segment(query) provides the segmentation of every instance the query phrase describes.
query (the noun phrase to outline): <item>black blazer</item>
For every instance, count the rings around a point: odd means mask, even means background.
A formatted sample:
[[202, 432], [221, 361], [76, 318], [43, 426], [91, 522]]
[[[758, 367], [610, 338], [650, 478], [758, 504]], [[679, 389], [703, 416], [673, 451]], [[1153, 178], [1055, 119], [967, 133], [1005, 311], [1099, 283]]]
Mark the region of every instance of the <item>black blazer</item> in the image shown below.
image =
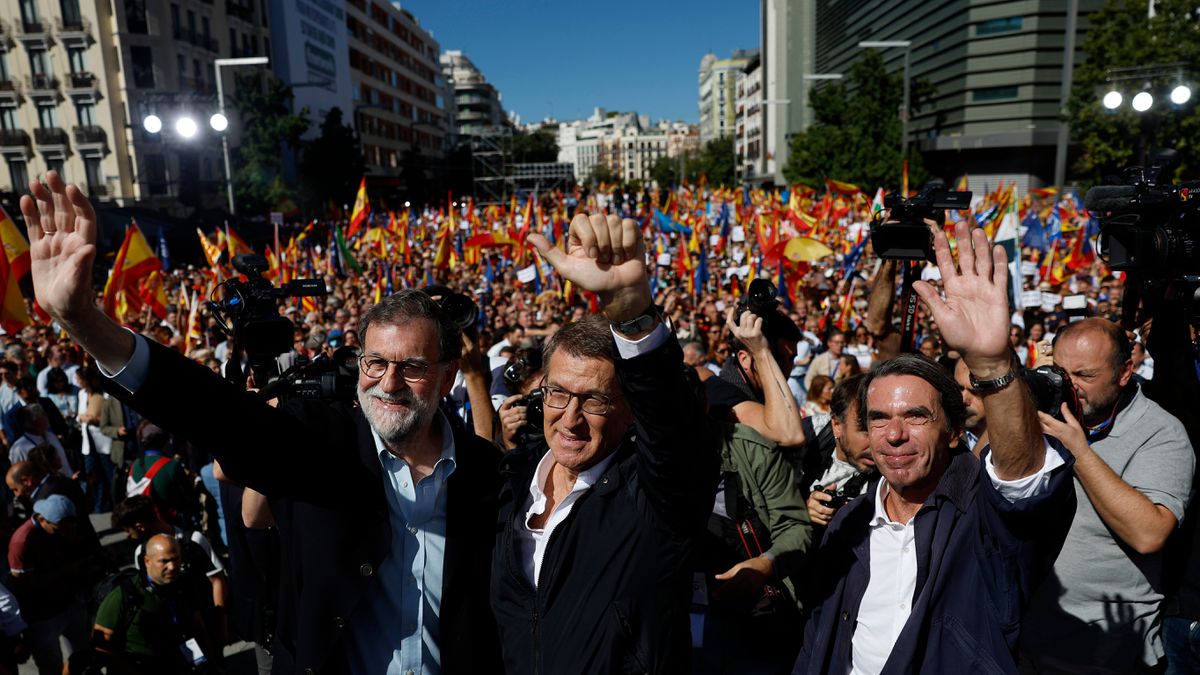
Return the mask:
[[[340, 641], [361, 601], [379, 580], [376, 573], [389, 552], [390, 532], [384, 478], [369, 425], [356, 405], [315, 401], [291, 401], [275, 409], [251, 394], [238, 391], [221, 377], [165, 347], [152, 343], [147, 380], [133, 396], [116, 385], [110, 389], [145, 417], [167, 430], [211, 449], [231, 480], [269, 496], [281, 539], [278, 621], [274, 645], [274, 673], [344, 672]], [[494, 619], [488, 607], [490, 559], [494, 540], [499, 452], [489, 443], [473, 435], [455, 431], [456, 469], [448, 480], [448, 510], [440, 630], [448, 648], [441, 649], [443, 673], [496, 672], [499, 668], [499, 648]]]

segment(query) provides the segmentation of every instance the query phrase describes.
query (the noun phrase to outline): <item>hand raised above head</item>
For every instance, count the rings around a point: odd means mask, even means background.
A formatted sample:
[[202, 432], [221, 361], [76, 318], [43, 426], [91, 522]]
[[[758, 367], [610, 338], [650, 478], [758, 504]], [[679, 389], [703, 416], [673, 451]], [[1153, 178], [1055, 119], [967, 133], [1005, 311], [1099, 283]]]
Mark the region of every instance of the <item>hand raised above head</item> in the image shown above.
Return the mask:
[[31, 276], [38, 304], [62, 324], [94, 308], [91, 277], [96, 250], [97, 222], [95, 211], [90, 202], [75, 185], [67, 185], [55, 171], [48, 171], [44, 183], [35, 180], [29, 184], [31, 195], [21, 197], [20, 206], [25, 219], [30, 242]]
[[983, 230], [978, 228], [968, 229], [966, 222], [959, 222], [955, 229], [958, 258], [957, 268], [950, 250], [948, 238], [940, 229], [934, 231], [934, 251], [944, 290], [944, 300], [930, 283], [921, 280], [914, 283], [914, 289], [929, 308], [948, 347], [961, 353], [971, 372], [983, 380], [990, 375], [1000, 376], [1008, 372], [1012, 359], [1008, 336], [1010, 323], [1007, 258], [1002, 247], [990, 245]]
[[582, 289], [598, 293], [606, 306], [605, 312], [611, 319], [620, 320], [631, 318], [651, 304], [645, 260], [645, 246], [640, 228], [634, 220], [613, 215], [578, 213], [571, 222], [565, 251], [554, 246], [541, 234], [531, 234], [528, 239], [556, 270], [563, 277]]

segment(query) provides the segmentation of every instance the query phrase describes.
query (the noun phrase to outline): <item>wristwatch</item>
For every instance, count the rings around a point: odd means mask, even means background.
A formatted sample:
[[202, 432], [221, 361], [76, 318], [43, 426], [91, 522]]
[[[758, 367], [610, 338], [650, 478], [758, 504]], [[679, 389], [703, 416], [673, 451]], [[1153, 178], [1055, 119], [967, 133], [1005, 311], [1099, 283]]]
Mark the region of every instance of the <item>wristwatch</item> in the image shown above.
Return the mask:
[[1016, 379], [1017, 373], [1016, 369], [1012, 368], [1008, 373], [998, 378], [987, 380], [978, 380], [973, 373], [969, 373], [969, 379], [972, 389], [977, 393], [983, 394], [992, 393], [1005, 388]]
[[611, 322], [613, 330], [623, 335], [628, 336], [636, 335], [647, 331], [654, 326], [655, 322], [661, 319], [661, 314], [657, 306], [652, 303], [649, 307], [640, 314], [632, 319], [620, 322], [615, 321]]

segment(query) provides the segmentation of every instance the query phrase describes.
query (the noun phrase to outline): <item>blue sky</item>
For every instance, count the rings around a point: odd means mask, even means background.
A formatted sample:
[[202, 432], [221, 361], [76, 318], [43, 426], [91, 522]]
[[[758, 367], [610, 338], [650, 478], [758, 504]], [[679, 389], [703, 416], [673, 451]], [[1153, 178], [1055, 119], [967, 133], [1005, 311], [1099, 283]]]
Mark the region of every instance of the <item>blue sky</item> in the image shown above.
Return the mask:
[[707, 51], [724, 57], [737, 48], [758, 48], [759, 0], [613, 0], [593, 3], [576, 0], [405, 0], [400, 4], [415, 15], [423, 27], [431, 30], [443, 50], [462, 49], [502, 93], [505, 110], [518, 112], [525, 123], [551, 116], [564, 120], [587, 117], [595, 106], [624, 111], [635, 110], [650, 117], [698, 121], [698, 64]]

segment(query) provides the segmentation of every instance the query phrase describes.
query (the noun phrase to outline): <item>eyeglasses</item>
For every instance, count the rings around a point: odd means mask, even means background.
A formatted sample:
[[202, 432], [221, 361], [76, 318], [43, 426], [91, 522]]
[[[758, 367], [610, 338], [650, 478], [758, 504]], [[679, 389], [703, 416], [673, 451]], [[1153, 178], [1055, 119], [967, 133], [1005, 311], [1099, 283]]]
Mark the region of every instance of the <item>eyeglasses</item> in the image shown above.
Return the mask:
[[358, 358], [359, 367], [362, 373], [368, 377], [374, 379], [382, 378], [387, 374], [389, 365], [394, 365], [400, 372], [404, 380], [408, 382], [419, 382], [425, 380], [431, 367], [442, 364], [431, 364], [421, 361], [412, 360], [394, 361], [388, 360], [378, 356], [370, 355], [363, 355]]
[[568, 407], [572, 398], [579, 398], [581, 409], [584, 413], [600, 416], [606, 415], [611, 405], [611, 401], [607, 396], [587, 394], [579, 394], [552, 386], [542, 386], [544, 405], [554, 409], [564, 409]]
[[[923, 427], [937, 420], [938, 418], [935, 412], [919, 410], [914, 410], [903, 413], [900, 417], [906, 427]], [[868, 426], [873, 429], [883, 429], [889, 426], [894, 417], [881, 415], [877, 417], [873, 416], [868, 419]]]

